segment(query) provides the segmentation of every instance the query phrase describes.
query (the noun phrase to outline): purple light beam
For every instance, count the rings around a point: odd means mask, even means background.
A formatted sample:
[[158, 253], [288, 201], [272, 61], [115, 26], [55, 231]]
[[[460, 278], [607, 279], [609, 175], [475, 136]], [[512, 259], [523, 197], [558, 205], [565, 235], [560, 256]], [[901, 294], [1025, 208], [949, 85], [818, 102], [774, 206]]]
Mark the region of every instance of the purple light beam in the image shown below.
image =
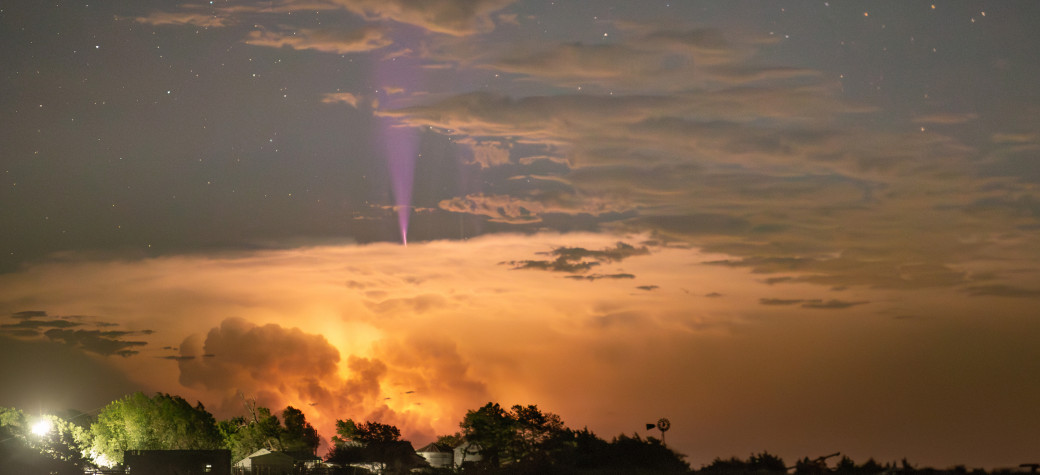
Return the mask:
[[[410, 214], [412, 209], [412, 197], [416, 160], [418, 156], [419, 131], [396, 118], [383, 116], [378, 118], [378, 136], [385, 154], [390, 176], [393, 198], [403, 245], [407, 246], [407, 238]], [[374, 66], [375, 82], [380, 88], [379, 100], [380, 108], [392, 109], [399, 104], [394, 104], [395, 94], [388, 91], [417, 91], [422, 81], [422, 69], [415, 59], [406, 54], [382, 59]]]
[[416, 130], [402, 124], [396, 119], [384, 117], [380, 119], [380, 138], [385, 151], [390, 174], [391, 186], [403, 245], [407, 246], [407, 237], [411, 206], [416, 160], [418, 152], [418, 135]]

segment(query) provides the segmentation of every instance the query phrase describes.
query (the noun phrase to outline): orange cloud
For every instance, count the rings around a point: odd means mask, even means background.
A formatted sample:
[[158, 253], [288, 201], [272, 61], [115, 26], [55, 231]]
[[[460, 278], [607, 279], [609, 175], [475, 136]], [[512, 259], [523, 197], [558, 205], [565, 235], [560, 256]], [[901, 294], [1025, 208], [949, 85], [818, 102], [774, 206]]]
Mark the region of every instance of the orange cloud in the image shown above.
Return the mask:
[[135, 22], [152, 25], [189, 25], [207, 28], [227, 27], [236, 23], [226, 12], [206, 13], [195, 11], [165, 12], [157, 11], [141, 17], [134, 18]]
[[334, 3], [369, 19], [391, 20], [418, 26], [434, 32], [458, 36], [462, 36], [490, 30], [494, 26], [490, 16], [516, 0], [430, 0], [422, 2], [416, 2], [408, 0], [333, 0]]
[[[835, 444], [852, 453], [889, 459], [913, 452], [925, 460], [936, 440], [957, 446], [966, 455], [985, 452], [989, 447], [961, 446], [949, 436], [954, 425], [981, 432], [1000, 427], [989, 440], [1011, 453], [1030, 454], [1031, 411], [1040, 390], [1024, 361], [1040, 360], [1031, 338], [1040, 328], [1032, 317], [1035, 299], [996, 287], [959, 289], [941, 286], [901, 289], [857, 287], [834, 291], [803, 280], [769, 284], [745, 265], [710, 265], [728, 257], [637, 235], [543, 233], [527, 235], [488, 235], [466, 241], [330, 246], [220, 255], [175, 256], [138, 260], [65, 259], [32, 265], [17, 273], [0, 275], [0, 312], [10, 315], [96, 314], [129, 330], [154, 328], [140, 354], [121, 359], [83, 356], [118, 369], [144, 387], [201, 400], [220, 417], [242, 414], [242, 396], [277, 409], [289, 405], [303, 409], [325, 438], [332, 434], [334, 419], [361, 418], [399, 425], [410, 440], [420, 444], [455, 430], [464, 413], [490, 400], [505, 404], [532, 403], [561, 415], [570, 427], [587, 427], [604, 436], [641, 430], [642, 423], [664, 415], [673, 421], [668, 443], [690, 454], [694, 465], [707, 462], [706, 457], [768, 448], [790, 459]], [[503, 262], [548, 259], [558, 256], [596, 258], [595, 279], [569, 279], [569, 273], [517, 270]], [[789, 277], [810, 277], [816, 270], [794, 261], [774, 261]], [[833, 427], [863, 427], [871, 436], [834, 434]], [[890, 443], [891, 425], [898, 423], [905, 437]], [[154, 358], [170, 354], [163, 346], [178, 347], [179, 359]], [[782, 298], [796, 304], [761, 305], [768, 298]], [[1040, 289], [1038, 283], [1019, 282], [1020, 289]], [[803, 439], [786, 437], [792, 430], [808, 435]], [[987, 332], [976, 331], [984, 313]], [[984, 400], [989, 411], [970, 410]]]
[[392, 40], [386, 36], [385, 31], [378, 27], [367, 27], [348, 31], [328, 29], [302, 29], [291, 33], [285, 32], [262, 30], [253, 30], [244, 42], [252, 45], [274, 47], [287, 47], [298, 50], [314, 50], [338, 54], [356, 53], [375, 50], [392, 44]]
[[354, 94], [346, 92], [341, 92], [337, 93], [333, 93], [325, 94], [322, 98], [322, 102], [331, 104], [338, 103], [342, 103], [350, 105], [352, 107], [357, 108], [362, 103], [363, 99], [360, 97]]

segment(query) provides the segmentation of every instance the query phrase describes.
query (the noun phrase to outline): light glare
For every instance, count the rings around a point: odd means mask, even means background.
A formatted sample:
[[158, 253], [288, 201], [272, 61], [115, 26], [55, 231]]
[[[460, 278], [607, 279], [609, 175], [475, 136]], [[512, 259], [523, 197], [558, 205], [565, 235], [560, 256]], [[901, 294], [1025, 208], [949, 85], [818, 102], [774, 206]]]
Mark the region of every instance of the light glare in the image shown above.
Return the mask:
[[31, 431], [34, 435], [38, 436], [42, 436], [46, 435], [51, 432], [53, 425], [51, 420], [43, 418], [38, 421], [31, 427]]

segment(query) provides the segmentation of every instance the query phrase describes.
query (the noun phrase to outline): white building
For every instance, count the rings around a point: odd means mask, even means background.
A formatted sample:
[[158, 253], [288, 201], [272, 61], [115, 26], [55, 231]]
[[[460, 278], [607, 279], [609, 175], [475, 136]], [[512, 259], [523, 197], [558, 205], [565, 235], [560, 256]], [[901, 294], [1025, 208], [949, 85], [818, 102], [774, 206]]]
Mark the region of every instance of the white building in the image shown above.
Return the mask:
[[454, 451], [451, 448], [434, 443], [431, 443], [415, 451], [421, 456], [434, 468], [453, 468]]
[[464, 463], [471, 462], [477, 462], [483, 459], [480, 453], [481, 449], [479, 445], [464, 440], [462, 444], [454, 448], [453, 453], [453, 463], [456, 468], [461, 468]]
[[265, 475], [288, 475], [292, 474], [295, 460], [292, 456], [282, 452], [274, 452], [267, 449], [261, 449], [252, 453], [234, 464], [237, 473], [261, 473]]

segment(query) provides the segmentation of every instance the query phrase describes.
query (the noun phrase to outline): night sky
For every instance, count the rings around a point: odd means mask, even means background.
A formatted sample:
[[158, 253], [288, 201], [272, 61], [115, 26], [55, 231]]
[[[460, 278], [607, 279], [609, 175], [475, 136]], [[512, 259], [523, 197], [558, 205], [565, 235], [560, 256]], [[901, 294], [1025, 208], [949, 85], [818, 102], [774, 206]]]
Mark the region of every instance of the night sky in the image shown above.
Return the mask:
[[1040, 112], [1040, 3], [1032, 1], [710, 1], [346, 0], [7, 2], [0, 9], [0, 403], [33, 411], [97, 408], [129, 391], [167, 392], [202, 401], [219, 418], [242, 414], [242, 395], [274, 408], [301, 407], [327, 439], [337, 418], [395, 423], [417, 445], [456, 431], [463, 414], [488, 402], [534, 404], [605, 437], [636, 432], [663, 416], [673, 423], [666, 440], [697, 468], [713, 459], [767, 450], [790, 459], [841, 451], [855, 459], [998, 468], [1036, 461], [1040, 436]]

